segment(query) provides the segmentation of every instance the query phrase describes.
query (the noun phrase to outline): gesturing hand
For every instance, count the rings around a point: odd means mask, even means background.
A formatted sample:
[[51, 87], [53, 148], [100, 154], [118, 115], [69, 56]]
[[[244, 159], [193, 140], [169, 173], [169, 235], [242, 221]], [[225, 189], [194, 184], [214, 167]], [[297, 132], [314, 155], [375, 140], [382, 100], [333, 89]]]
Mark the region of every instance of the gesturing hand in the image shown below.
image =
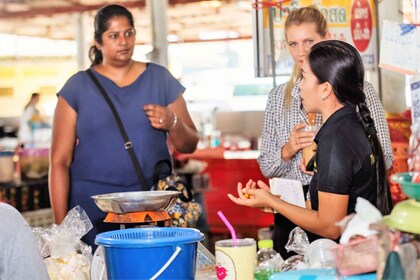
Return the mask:
[[238, 183], [237, 187], [238, 197], [236, 197], [229, 193], [228, 196], [233, 202], [237, 204], [254, 208], [272, 208], [272, 206], [279, 197], [274, 195], [270, 192], [270, 188], [265, 183], [261, 181], [255, 182], [253, 180], [249, 180], [244, 188], [242, 187], [242, 183]]
[[173, 127], [175, 116], [175, 114], [165, 107], [153, 104], [148, 104], [143, 107], [144, 110], [151, 124], [154, 128], [165, 130], [169, 130]]

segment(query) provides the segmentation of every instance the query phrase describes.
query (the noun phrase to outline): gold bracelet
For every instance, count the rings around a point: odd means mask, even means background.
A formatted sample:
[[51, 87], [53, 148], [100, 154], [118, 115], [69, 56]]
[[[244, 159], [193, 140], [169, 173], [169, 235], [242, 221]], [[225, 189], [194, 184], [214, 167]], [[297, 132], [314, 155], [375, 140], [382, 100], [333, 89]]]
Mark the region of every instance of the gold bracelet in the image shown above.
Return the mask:
[[174, 112], [174, 117], [173, 124], [170, 130], [173, 130], [177, 124], [178, 120], [178, 118], [176, 114]]

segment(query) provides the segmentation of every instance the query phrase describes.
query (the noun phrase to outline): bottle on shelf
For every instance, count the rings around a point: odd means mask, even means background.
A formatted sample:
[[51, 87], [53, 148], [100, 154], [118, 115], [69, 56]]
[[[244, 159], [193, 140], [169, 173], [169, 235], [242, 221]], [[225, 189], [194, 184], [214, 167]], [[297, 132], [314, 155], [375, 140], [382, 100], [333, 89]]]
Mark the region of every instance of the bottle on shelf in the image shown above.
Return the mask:
[[273, 241], [269, 239], [263, 240], [258, 240], [258, 247], [259, 249], [257, 253], [256, 266], [255, 272], [254, 274], [255, 280], [268, 280], [272, 274], [280, 271], [280, 266], [283, 261], [282, 257], [273, 248]]

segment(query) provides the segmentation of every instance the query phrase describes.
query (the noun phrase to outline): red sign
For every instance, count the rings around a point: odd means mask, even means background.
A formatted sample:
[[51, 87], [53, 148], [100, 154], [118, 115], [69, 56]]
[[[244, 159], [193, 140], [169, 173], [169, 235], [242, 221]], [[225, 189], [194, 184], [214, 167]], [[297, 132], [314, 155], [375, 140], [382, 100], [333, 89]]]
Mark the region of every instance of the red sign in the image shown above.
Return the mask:
[[354, 0], [351, 10], [351, 32], [353, 41], [356, 48], [361, 52], [365, 51], [367, 48], [371, 39], [372, 33], [372, 12], [368, 0]]

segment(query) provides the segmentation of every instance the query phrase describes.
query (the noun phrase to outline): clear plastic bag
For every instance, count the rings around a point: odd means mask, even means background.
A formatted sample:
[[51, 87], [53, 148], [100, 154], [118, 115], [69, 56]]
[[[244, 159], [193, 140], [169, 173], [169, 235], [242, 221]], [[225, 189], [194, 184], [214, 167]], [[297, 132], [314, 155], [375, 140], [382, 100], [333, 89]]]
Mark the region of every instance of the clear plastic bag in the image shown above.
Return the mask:
[[420, 171], [420, 122], [415, 122], [411, 127], [411, 131], [412, 133], [410, 137], [409, 145], [408, 158], [408, 165], [409, 171], [413, 171], [417, 173], [417, 175]]
[[57, 279], [64, 280], [79, 280], [90, 279], [90, 268], [92, 257], [92, 248], [79, 240], [93, 227], [91, 222], [84, 210], [79, 205], [70, 210], [61, 224], [59, 225], [54, 224], [47, 228], [34, 228], [33, 232], [36, 238], [51, 280]]
[[304, 262], [304, 255], [306, 250], [310, 243], [308, 238], [306, 232], [299, 227], [296, 227], [290, 232], [288, 241], [285, 247], [288, 252], [293, 251], [299, 255], [292, 256], [287, 259], [282, 263], [281, 267], [281, 271], [288, 271], [300, 269], [307, 268], [306, 264]]
[[297, 253], [299, 255], [300, 255], [304, 256], [306, 248], [310, 245], [306, 232], [299, 227], [296, 227], [290, 232], [288, 241], [285, 247], [288, 252], [293, 251]]

